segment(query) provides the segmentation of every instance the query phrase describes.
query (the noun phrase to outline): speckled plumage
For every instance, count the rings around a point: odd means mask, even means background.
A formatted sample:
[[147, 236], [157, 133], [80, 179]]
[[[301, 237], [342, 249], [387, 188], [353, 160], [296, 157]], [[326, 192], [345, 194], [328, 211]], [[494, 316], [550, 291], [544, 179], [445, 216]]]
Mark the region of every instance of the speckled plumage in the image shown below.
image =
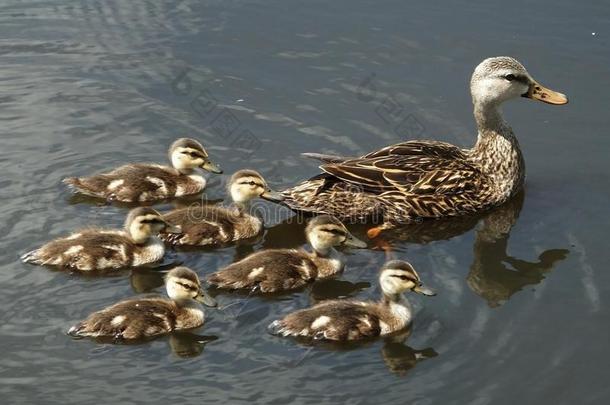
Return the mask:
[[405, 290], [409, 289], [431, 295], [432, 293], [422, 287], [419, 277], [410, 264], [400, 261], [391, 261], [385, 264], [380, 275], [380, 283], [382, 287], [383, 295], [381, 301], [331, 300], [322, 302], [312, 307], [294, 312], [270, 324], [269, 329], [271, 333], [283, 336], [303, 337], [339, 341], [356, 340], [387, 335], [404, 329], [410, 324], [412, 315], [409, 303], [401, 294]]
[[196, 274], [191, 269], [180, 267], [169, 272], [166, 278], [166, 285], [171, 299], [160, 297], [145, 297], [125, 300], [91, 314], [84, 320], [71, 327], [67, 333], [75, 337], [112, 337], [118, 340], [130, 340], [151, 337], [177, 330], [194, 328], [202, 325], [205, 318], [203, 308], [195, 300], [200, 292], [200, 283]]
[[[159, 200], [195, 194], [200, 192], [205, 188], [206, 182], [205, 178], [193, 170], [199, 165], [210, 164], [207, 152], [199, 142], [188, 138], [181, 138], [174, 142], [169, 149], [170, 160], [175, 167], [144, 163], [127, 164], [108, 172], [86, 177], [72, 177], [64, 179], [64, 182], [79, 192], [88, 195], [113, 201], [128, 202], [142, 202]], [[172, 156], [175, 152], [184, 162]]]
[[181, 227], [182, 232], [172, 234], [162, 233], [161, 238], [167, 242], [176, 245], [193, 245], [202, 246], [217, 245], [253, 237], [259, 234], [263, 228], [263, 223], [258, 217], [250, 214], [249, 204], [252, 199], [259, 198], [274, 197], [275, 193], [270, 190], [262, 176], [256, 171], [245, 169], [234, 173], [228, 184], [228, 190], [233, 202], [234, 206], [230, 208], [210, 205], [194, 205], [169, 212], [164, 217], [168, 222]]
[[131, 211], [126, 222], [125, 230], [117, 229], [99, 229], [93, 228], [81, 230], [66, 237], [59, 238], [47, 243], [40, 248], [27, 253], [21, 257], [24, 262], [41, 265], [54, 266], [71, 270], [88, 271], [117, 269], [157, 262], [163, 258], [165, 251], [164, 245], [161, 240], [152, 234], [142, 240], [136, 240], [129, 232], [130, 226], [136, 217], [143, 217], [160, 218], [160, 214], [151, 208], [138, 208]]
[[552, 104], [567, 104], [565, 96], [542, 87], [535, 82], [520, 63], [510, 57], [498, 57], [484, 60], [475, 70], [471, 83], [475, 118], [478, 129], [478, 141], [472, 149], [462, 149], [447, 143], [435, 141], [406, 141], [356, 158], [311, 154], [307, 156], [323, 161], [321, 168], [323, 173], [284, 191], [284, 204], [296, 211], [327, 213], [345, 219], [360, 221], [371, 217], [382, 218], [385, 227], [408, 223], [416, 219], [459, 216], [485, 210], [504, 203], [522, 188], [525, 177], [525, 166], [519, 144], [510, 127], [503, 119], [498, 106], [508, 99], [521, 96], [537, 99]]
[[206, 206], [198, 205], [178, 209], [165, 214], [164, 218], [171, 224], [180, 226], [182, 231], [178, 233], [161, 233], [160, 237], [165, 241], [174, 245], [207, 246], [228, 243], [253, 237], [259, 234], [262, 229], [262, 221], [258, 218], [239, 210], [217, 206]]
[[343, 256], [335, 250], [334, 246], [351, 243], [354, 247], [358, 243], [341, 222], [331, 216], [318, 216], [310, 221], [306, 229], [306, 236], [313, 248], [313, 252], [308, 252], [302, 249], [271, 249], [257, 252], [212, 274], [208, 278], [208, 283], [218, 288], [227, 289], [257, 289], [264, 293], [280, 292], [300, 288], [315, 280], [331, 277], [343, 271], [345, 264]]

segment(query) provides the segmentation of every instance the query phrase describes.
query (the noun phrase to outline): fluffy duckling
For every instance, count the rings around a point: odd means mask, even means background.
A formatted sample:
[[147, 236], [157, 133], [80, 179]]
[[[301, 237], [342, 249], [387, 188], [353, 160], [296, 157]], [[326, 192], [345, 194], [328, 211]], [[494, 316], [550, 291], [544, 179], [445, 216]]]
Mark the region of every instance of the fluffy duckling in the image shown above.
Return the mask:
[[282, 198], [279, 194], [271, 190], [258, 172], [251, 170], [241, 170], [233, 174], [229, 182], [229, 191], [235, 207], [231, 208], [216, 206], [204, 206], [200, 205], [177, 209], [164, 215], [166, 221], [181, 228], [183, 232], [170, 234], [166, 232], [161, 233], [161, 238], [170, 244], [179, 245], [191, 245], [204, 246], [221, 244], [254, 237], [262, 230], [263, 224], [260, 218], [248, 213], [250, 206], [250, 201], [258, 197], [276, 201]]
[[218, 288], [229, 289], [246, 289], [258, 290], [265, 293], [277, 292], [299, 288], [312, 281], [333, 276], [343, 270], [345, 263], [342, 255], [333, 247], [343, 245], [361, 248], [367, 247], [365, 243], [355, 238], [338, 219], [327, 215], [323, 215], [311, 219], [304, 232], [314, 252], [309, 252], [302, 249], [274, 249], [257, 252], [210, 275], [208, 279], [208, 283]]
[[154, 164], [137, 163], [124, 165], [109, 172], [86, 177], [73, 177], [64, 179], [64, 182], [83, 194], [106, 199], [110, 201], [131, 202], [153, 201], [195, 194], [201, 192], [206, 184], [206, 178], [194, 172], [197, 167], [213, 173], [222, 173], [221, 169], [215, 164], [211, 162], [205, 149], [198, 141], [188, 138], [180, 138], [169, 147], [169, 158], [173, 167]]
[[199, 303], [209, 306], [216, 306], [216, 301], [206, 294], [201, 287], [199, 279], [195, 272], [185, 267], [177, 267], [170, 271], [165, 278], [165, 285], [169, 299], [161, 297], [152, 297], [136, 298], [122, 301], [104, 309], [90, 314], [85, 320], [80, 322], [69, 329], [68, 334], [74, 337], [110, 337], [127, 340], [140, 339], [168, 333], [177, 330], [196, 328], [203, 325], [205, 318], [203, 308]]
[[428, 296], [435, 295], [433, 291], [423, 286], [418, 275], [412, 266], [407, 261], [393, 260], [386, 263], [381, 270], [380, 281], [382, 292], [382, 299], [377, 302], [368, 302], [348, 300], [328, 300], [307, 309], [300, 310], [270, 324], [268, 329], [271, 333], [284, 336], [305, 337], [337, 341], [346, 341], [388, 335], [404, 329], [410, 324], [412, 316], [410, 306], [402, 292], [409, 290]]
[[35, 250], [22, 255], [22, 261], [28, 263], [56, 266], [73, 270], [88, 271], [97, 271], [137, 266], [157, 262], [163, 258], [165, 251], [164, 243], [156, 236], [162, 230], [178, 230], [166, 222], [158, 212], [151, 208], [137, 208], [130, 211], [125, 222], [124, 229], [85, 229], [72, 234], [66, 237], [56, 239]]

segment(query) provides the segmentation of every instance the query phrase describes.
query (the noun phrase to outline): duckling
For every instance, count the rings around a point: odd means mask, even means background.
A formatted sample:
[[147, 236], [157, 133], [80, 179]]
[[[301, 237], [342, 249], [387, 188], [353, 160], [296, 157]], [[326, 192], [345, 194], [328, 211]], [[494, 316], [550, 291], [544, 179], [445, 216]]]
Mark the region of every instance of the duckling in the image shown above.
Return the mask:
[[229, 182], [229, 191], [235, 206], [234, 208], [228, 208], [216, 206], [193, 206], [174, 210], [164, 215], [164, 219], [169, 223], [180, 227], [183, 232], [171, 234], [163, 231], [160, 236], [165, 241], [174, 245], [196, 245], [201, 246], [216, 245], [254, 237], [262, 230], [263, 225], [262, 220], [248, 213], [251, 200], [258, 197], [276, 201], [282, 198], [279, 194], [271, 190], [258, 172], [251, 170], [241, 170], [233, 174]]
[[82, 194], [105, 199], [109, 201], [130, 202], [139, 202], [159, 200], [195, 194], [200, 192], [206, 187], [206, 179], [193, 171], [198, 167], [213, 173], [222, 173], [221, 169], [209, 159], [208, 155], [202, 144], [191, 138], [180, 138], [169, 147], [169, 158], [173, 167], [154, 164], [137, 163], [124, 165], [109, 172], [86, 177], [72, 177], [62, 180], [67, 184]]
[[35, 250], [24, 254], [21, 258], [23, 262], [35, 264], [56, 266], [73, 270], [90, 271], [116, 269], [153, 263], [162, 259], [165, 252], [164, 244], [156, 235], [162, 230], [176, 231], [175, 227], [167, 223], [157, 211], [151, 208], [137, 208], [130, 211], [125, 222], [124, 230], [116, 229], [85, 229], [74, 233], [69, 236], [56, 239]]
[[353, 236], [339, 220], [331, 216], [323, 215], [311, 219], [304, 232], [314, 252], [309, 252], [302, 249], [274, 249], [257, 252], [210, 275], [207, 280], [209, 284], [218, 288], [229, 289], [239, 289], [248, 288], [254, 290], [259, 289], [264, 293], [277, 292], [299, 288], [312, 281], [330, 277], [343, 271], [345, 263], [342, 255], [333, 248], [336, 246], [343, 245], [361, 248], [365, 248], [366, 244]]
[[146, 338], [179, 330], [195, 328], [203, 325], [205, 317], [203, 309], [199, 303], [212, 307], [216, 306], [215, 300], [206, 294], [201, 287], [199, 279], [195, 272], [186, 267], [177, 267], [170, 271], [165, 278], [165, 285], [169, 299], [161, 297], [147, 297], [130, 299], [119, 302], [102, 310], [90, 314], [86, 319], [71, 327], [67, 333], [74, 337], [112, 337], [118, 340], [129, 340]]
[[428, 296], [436, 295], [431, 289], [423, 286], [418, 275], [412, 266], [408, 262], [397, 260], [391, 260], [382, 267], [379, 280], [383, 295], [379, 302], [368, 302], [348, 300], [327, 300], [310, 308], [297, 311], [271, 323], [268, 328], [271, 333], [284, 336], [305, 337], [337, 341], [355, 340], [387, 335], [404, 329], [410, 324], [412, 317], [410, 305], [402, 293], [409, 290]]

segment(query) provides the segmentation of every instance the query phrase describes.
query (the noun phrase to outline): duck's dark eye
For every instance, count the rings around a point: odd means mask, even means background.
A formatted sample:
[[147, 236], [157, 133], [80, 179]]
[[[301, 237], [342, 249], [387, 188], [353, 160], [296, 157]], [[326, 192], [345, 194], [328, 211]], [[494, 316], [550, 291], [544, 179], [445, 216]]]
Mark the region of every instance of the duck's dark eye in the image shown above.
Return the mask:
[[256, 185], [257, 184], [253, 181], [250, 181], [248, 184], [252, 186]]
[[508, 81], [514, 81], [516, 78], [516, 76], [512, 74], [508, 74], [503, 77]]

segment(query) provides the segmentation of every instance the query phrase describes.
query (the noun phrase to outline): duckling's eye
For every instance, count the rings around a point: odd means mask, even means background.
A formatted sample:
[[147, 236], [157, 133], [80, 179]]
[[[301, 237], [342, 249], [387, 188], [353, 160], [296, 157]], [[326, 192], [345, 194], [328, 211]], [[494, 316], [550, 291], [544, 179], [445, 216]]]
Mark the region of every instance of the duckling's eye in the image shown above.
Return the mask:
[[517, 77], [513, 74], [508, 74], [503, 77], [508, 81], [514, 81], [516, 78]]
[[256, 182], [252, 181], [251, 180], [248, 184], [251, 186], [257, 185], [256, 184]]
[[177, 282], [177, 284], [190, 291], [194, 291], [198, 288], [191, 285], [179, 282]]

